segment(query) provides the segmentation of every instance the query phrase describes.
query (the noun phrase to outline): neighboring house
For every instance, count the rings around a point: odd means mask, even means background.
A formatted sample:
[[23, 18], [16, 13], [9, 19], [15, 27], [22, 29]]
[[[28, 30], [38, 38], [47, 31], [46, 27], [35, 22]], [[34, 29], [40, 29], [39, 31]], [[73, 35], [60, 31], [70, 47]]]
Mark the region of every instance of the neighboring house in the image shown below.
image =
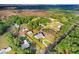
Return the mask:
[[23, 40], [23, 43], [21, 45], [22, 48], [27, 48], [31, 45], [25, 40]]
[[32, 31], [28, 31], [27, 34], [29, 35], [33, 35], [33, 32]]
[[20, 37], [21, 36], [25, 36], [28, 31], [28, 29], [26, 28], [22, 28], [19, 32]]
[[6, 53], [7, 52], [11, 51], [11, 47], [6, 47], [8, 48], [5, 48]]
[[15, 24], [13, 25], [17, 28], [21, 27], [17, 24]]
[[57, 27], [58, 29], [56, 30], [60, 31], [60, 30], [63, 25], [62, 23], [58, 22], [57, 21], [58, 26]]
[[5, 49], [1, 49], [0, 52], [0, 54], [4, 54], [5, 53]]
[[11, 47], [6, 47], [8, 48], [4, 48], [0, 50], [0, 54], [6, 53], [10, 51], [11, 51]]
[[45, 37], [43, 34], [44, 33], [39, 33], [34, 36], [36, 39], [46, 38]]
[[25, 36], [26, 34], [29, 35], [33, 35], [33, 32], [28, 30], [27, 28], [22, 28], [24, 29], [21, 29], [19, 33], [21, 37], [22, 36]]
[[19, 34], [21, 36], [25, 36], [26, 32], [27, 31], [20, 31]]

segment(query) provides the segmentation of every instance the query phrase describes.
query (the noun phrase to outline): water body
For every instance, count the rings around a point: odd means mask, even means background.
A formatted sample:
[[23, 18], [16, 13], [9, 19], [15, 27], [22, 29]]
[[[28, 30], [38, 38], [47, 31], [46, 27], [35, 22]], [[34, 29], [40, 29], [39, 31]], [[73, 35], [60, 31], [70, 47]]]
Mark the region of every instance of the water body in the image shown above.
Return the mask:
[[24, 9], [37, 10], [47, 10], [53, 8], [54, 9], [58, 9], [56, 8], [61, 9], [70, 10], [74, 10], [79, 9], [79, 5], [38, 5], [40, 4], [36, 5], [28, 5], [16, 4], [10, 4], [12, 5], [8, 4], [0, 4], [0, 9]]

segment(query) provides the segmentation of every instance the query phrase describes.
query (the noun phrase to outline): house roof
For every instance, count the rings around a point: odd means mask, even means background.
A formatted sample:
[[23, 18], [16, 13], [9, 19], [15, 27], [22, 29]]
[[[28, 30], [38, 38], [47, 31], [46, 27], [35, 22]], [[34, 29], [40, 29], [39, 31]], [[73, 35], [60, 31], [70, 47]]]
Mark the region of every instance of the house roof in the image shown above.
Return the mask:
[[27, 33], [28, 35], [32, 35], [34, 33], [32, 31], [28, 31]]
[[37, 40], [38, 39], [45, 38], [43, 34], [41, 33], [39, 33], [34, 36]]
[[26, 32], [27, 31], [21, 31], [20, 30], [19, 35], [24, 36], [25, 36]]
[[19, 28], [19, 25], [18, 24], [14, 24], [15, 27], [18, 28]]
[[23, 48], [27, 48], [31, 45], [25, 40], [24, 40], [22, 45], [20, 46]]
[[8, 47], [4, 50], [7, 52], [11, 51], [11, 47]]
[[1, 54], [11, 51], [11, 47], [6, 47], [8, 48], [4, 48], [0, 50], [0, 54]]

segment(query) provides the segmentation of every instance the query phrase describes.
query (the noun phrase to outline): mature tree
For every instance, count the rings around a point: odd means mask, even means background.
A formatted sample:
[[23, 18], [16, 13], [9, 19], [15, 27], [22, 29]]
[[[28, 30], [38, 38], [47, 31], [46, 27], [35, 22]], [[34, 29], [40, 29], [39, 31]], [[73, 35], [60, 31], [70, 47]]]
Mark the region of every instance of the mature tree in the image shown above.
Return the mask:
[[7, 27], [5, 23], [1, 21], [0, 22], [0, 36], [2, 34], [6, 31]]

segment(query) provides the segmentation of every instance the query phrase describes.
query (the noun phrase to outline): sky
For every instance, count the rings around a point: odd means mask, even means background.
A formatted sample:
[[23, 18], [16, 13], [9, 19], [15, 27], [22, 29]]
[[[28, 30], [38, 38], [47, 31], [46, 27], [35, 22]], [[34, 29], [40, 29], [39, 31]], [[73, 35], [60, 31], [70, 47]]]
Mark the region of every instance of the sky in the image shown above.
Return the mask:
[[79, 0], [0, 0], [0, 4], [79, 4]]

